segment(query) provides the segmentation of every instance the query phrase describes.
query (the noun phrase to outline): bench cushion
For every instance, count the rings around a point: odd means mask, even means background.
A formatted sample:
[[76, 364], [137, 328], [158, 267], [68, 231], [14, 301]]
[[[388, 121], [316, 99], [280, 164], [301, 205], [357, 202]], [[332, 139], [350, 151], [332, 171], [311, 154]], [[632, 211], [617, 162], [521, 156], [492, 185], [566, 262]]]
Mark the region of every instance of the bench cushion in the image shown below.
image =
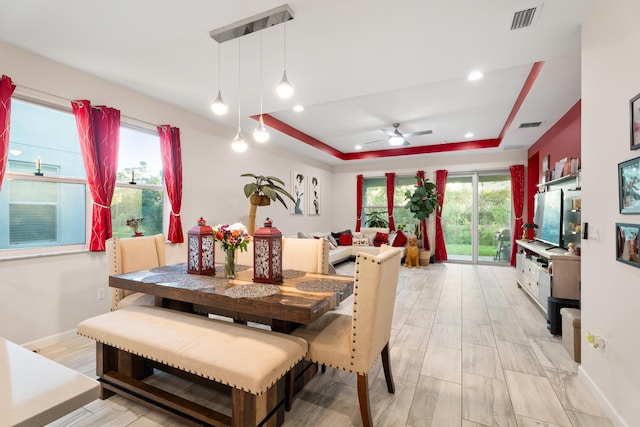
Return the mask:
[[275, 332], [267, 331], [172, 310], [147, 306], [132, 306], [87, 319], [78, 325], [78, 334], [108, 345], [215, 381], [259, 396], [282, 377], [304, 357], [307, 351], [307, 343], [303, 339]]

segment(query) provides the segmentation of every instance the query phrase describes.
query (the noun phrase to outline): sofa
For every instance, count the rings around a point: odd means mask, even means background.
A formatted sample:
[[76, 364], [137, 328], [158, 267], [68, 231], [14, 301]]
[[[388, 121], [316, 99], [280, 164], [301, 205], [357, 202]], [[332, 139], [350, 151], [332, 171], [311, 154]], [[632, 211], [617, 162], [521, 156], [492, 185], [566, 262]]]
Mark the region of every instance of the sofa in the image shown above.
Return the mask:
[[[387, 228], [361, 228], [360, 232], [352, 232], [351, 244], [340, 244], [339, 239], [335, 239], [335, 235], [343, 233], [319, 232], [303, 233], [299, 232], [297, 238], [305, 238], [324, 239], [330, 241], [329, 259], [329, 263], [334, 265], [347, 260], [356, 256], [357, 252], [362, 252], [373, 255], [379, 255], [380, 251], [380, 247], [375, 245], [375, 237], [378, 232], [389, 236], [388, 244], [393, 245], [396, 236], [396, 232], [392, 232]], [[408, 242], [401, 246], [397, 246], [401, 251], [401, 258], [405, 258]], [[407, 238], [414, 237], [412, 233], [402, 232]], [[343, 238], [343, 243], [347, 243], [349, 239], [345, 241]]]

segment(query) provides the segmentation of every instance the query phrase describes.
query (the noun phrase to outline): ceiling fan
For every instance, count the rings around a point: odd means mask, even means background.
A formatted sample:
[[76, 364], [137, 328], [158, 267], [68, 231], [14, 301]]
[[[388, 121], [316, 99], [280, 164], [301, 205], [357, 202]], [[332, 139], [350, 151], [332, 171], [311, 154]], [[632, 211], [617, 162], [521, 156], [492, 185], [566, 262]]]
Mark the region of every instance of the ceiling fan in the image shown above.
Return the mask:
[[428, 130], [408, 133], [403, 133], [398, 130], [400, 123], [393, 123], [394, 129], [380, 129], [384, 132], [389, 136], [385, 139], [381, 139], [368, 142], [365, 144], [369, 144], [382, 141], [388, 141], [389, 145], [394, 146], [406, 146], [410, 145], [409, 141], [406, 139], [415, 136], [424, 135], [433, 133], [432, 130]]

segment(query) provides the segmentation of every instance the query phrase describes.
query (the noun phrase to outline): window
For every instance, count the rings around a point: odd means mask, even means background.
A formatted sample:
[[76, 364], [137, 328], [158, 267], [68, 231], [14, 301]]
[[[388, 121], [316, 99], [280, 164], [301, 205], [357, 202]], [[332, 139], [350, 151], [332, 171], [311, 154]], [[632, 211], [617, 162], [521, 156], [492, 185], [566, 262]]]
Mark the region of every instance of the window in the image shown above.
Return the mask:
[[[393, 212], [394, 222], [397, 229], [403, 228], [414, 233], [419, 221], [414, 218], [409, 210], [405, 208], [406, 202], [405, 194], [407, 190], [413, 190], [416, 184], [416, 180], [414, 176], [396, 176], [395, 181], [393, 208]], [[371, 212], [383, 212], [382, 218], [387, 219], [386, 178], [364, 178], [363, 185], [363, 226], [368, 226], [367, 221]]]
[[[5, 180], [0, 191], [0, 251], [77, 245], [78, 249], [87, 242], [90, 225], [92, 205], [74, 116], [70, 109], [54, 108], [35, 103], [12, 98], [9, 151]], [[163, 229], [164, 197], [159, 139], [157, 132], [121, 125], [118, 178], [112, 202], [113, 236], [129, 237], [133, 234], [125, 221], [130, 218], [145, 218], [140, 229], [146, 234], [161, 233]], [[39, 163], [41, 176], [34, 174]], [[134, 179], [137, 184], [130, 184]]]

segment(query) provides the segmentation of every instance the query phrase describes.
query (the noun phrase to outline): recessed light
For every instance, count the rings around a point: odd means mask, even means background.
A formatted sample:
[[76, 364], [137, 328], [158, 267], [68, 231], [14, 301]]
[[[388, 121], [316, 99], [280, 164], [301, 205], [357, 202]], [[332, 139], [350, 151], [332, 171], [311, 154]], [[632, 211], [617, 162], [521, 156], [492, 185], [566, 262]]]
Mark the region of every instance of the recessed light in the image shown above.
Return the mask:
[[466, 139], [467, 138], [470, 138], [474, 136], [474, 133], [470, 132], [468, 132], [464, 135]]
[[362, 148], [362, 146], [360, 145], [356, 145], [354, 148], [357, 150], [361, 150]]
[[298, 104], [293, 107], [293, 110], [296, 112], [300, 112], [304, 111], [304, 107], [303, 106]]
[[477, 70], [476, 71], [472, 71], [468, 76], [467, 79], [473, 81], [478, 80], [482, 78], [483, 77], [483, 73], [481, 71]]
[[17, 156], [21, 154], [23, 152], [19, 149], [11, 149], [10, 148], [9, 153], [15, 156]]

